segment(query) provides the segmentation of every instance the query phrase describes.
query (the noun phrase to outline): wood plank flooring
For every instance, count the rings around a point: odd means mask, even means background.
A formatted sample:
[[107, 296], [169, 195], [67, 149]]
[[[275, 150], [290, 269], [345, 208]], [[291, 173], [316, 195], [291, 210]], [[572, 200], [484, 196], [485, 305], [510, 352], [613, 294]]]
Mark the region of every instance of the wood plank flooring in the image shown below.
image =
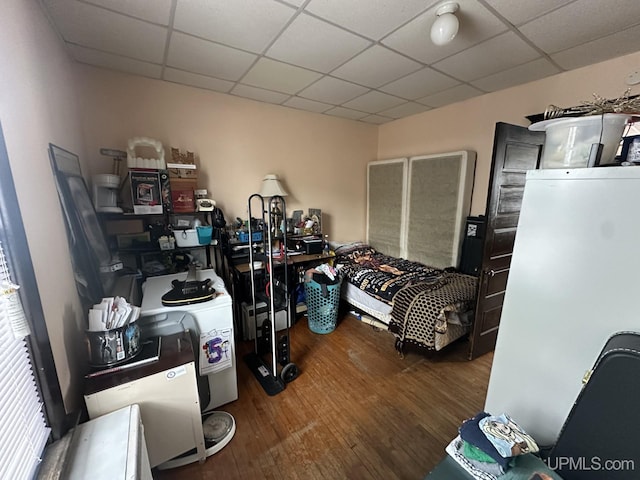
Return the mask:
[[382, 479], [387, 480], [422, 479], [444, 455], [444, 447], [456, 434], [460, 422], [483, 409], [493, 354], [487, 354], [471, 362], [466, 360], [469, 344], [463, 339], [431, 359], [412, 352], [402, 358], [395, 352], [393, 335], [386, 331], [380, 331], [347, 315], [339, 322], [335, 331], [327, 335], [318, 335], [309, 331], [305, 317], [291, 329], [291, 357], [302, 374], [275, 397], [268, 396], [242, 360], [242, 356], [253, 348], [253, 342], [243, 342], [237, 345], [239, 400], [219, 408], [235, 416], [237, 428], [234, 438], [222, 451], [208, 458], [204, 465], [194, 464], [170, 470], [154, 470], [154, 478], [183, 480], [278, 479]]

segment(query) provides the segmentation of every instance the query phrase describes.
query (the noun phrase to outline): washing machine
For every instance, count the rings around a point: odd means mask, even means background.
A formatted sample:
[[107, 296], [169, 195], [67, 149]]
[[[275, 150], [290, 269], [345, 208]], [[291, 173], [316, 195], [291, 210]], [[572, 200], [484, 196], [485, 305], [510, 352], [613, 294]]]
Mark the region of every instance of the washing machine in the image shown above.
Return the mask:
[[232, 299], [225, 287], [222, 279], [218, 277], [213, 269], [196, 270], [197, 282], [209, 279], [216, 293], [211, 300], [179, 306], [164, 306], [161, 297], [172, 289], [174, 280], [186, 281], [187, 272], [169, 275], [150, 277], [143, 283], [142, 290], [141, 315], [138, 321], [143, 337], [168, 335], [186, 330], [190, 332], [194, 350], [199, 357], [196, 361], [199, 370], [198, 387], [202, 410], [206, 412], [238, 399], [232, 305]]

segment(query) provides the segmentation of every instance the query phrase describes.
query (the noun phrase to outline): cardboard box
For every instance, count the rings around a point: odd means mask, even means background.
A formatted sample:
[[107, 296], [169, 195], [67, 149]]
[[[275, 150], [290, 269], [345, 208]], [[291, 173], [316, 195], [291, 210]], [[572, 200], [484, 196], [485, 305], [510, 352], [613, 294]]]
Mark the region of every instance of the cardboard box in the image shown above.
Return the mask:
[[159, 214], [163, 213], [163, 208], [161, 194], [160, 173], [156, 170], [130, 170], [129, 177], [134, 214]]
[[117, 235], [117, 240], [118, 248], [137, 248], [149, 246], [150, 242], [150, 232], [142, 232], [144, 233], [122, 234]]
[[184, 179], [190, 179], [197, 180], [198, 172], [194, 153], [189, 151], [185, 154], [181, 153], [179, 149], [171, 147], [171, 152], [172, 160], [167, 165], [168, 173], [172, 180], [175, 178]]
[[140, 233], [144, 232], [144, 225], [142, 219], [127, 219], [123, 220], [117, 219], [119, 220], [109, 220], [105, 221], [105, 230], [107, 235], [114, 235], [127, 234]]
[[178, 213], [186, 213], [195, 212], [195, 197], [194, 190], [197, 189], [197, 179], [188, 179], [170, 178], [171, 202], [173, 212]]

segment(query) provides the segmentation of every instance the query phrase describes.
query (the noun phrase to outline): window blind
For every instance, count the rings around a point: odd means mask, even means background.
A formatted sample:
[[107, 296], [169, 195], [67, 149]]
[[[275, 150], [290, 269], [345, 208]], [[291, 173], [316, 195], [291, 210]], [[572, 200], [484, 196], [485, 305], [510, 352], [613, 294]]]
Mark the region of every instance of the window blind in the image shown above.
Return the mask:
[[35, 474], [50, 432], [44, 417], [42, 404], [35, 379], [26, 338], [28, 330], [24, 321], [24, 315], [18, 294], [18, 286], [12, 283], [2, 244], [0, 242], [0, 479], [31, 479]]

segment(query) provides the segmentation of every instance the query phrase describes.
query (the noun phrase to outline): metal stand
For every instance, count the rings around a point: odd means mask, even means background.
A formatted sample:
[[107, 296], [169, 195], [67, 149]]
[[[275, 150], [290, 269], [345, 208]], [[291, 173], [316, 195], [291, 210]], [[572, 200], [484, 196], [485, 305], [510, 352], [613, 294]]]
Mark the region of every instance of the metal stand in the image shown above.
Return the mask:
[[[288, 276], [287, 237], [286, 228], [281, 230], [275, 217], [286, 218], [286, 204], [284, 198], [280, 196], [271, 197], [266, 211], [264, 198], [258, 194], [253, 194], [248, 199], [249, 231], [249, 258], [252, 302], [255, 326], [254, 351], [243, 358], [267, 393], [272, 396], [284, 390], [286, 384], [294, 380], [299, 374], [297, 366], [290, 361], [290, 297]], [[269, 317], [262, 324], [258, 326], [257, 299], [266, 297], [269, 307]], [[277, 332], [276, 311], [286, 311], [286, 328]], [[260, 216], [254, 217], [253, 213], [252, 204], [259, 204]], [[280, 244], [277, 255], [273, 252], [273, 240], [278, 240]], [[253, 238], [256, 232], [262, 232], [262, 238], [259, 242]], [[262, 246], [262, 253], [257, 252], [260, 241]], [[257, 280], [262, 280], [259, 291], [257, 284]], [[276, 268], [281, 277], [276, 276]], [[256, 218], [258, 224], [253, 224]]]

